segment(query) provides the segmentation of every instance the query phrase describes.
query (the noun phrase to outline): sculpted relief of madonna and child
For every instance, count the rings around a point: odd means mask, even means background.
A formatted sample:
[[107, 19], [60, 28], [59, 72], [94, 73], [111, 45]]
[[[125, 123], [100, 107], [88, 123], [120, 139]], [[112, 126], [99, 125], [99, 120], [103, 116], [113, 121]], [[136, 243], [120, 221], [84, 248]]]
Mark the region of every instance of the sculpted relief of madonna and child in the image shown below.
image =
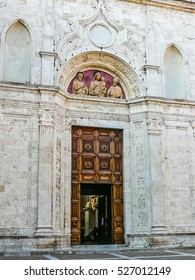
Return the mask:
[[119, 79], [116, 75], [113, 79], [109, 74], [105, 73], [104, 77], [101, 72], [97, 71], [93, 72], [93, 77], [91, 71], [86, 71], [85, 80], [84, 77], [84, 73], [79, 71], [76, 75], [76, 76], [69, 86], [68, 91], [74, 94], [80, 94], [93, 96], [104, 97], [120, 98], [124, 98], [124, 93], [119, 83]]

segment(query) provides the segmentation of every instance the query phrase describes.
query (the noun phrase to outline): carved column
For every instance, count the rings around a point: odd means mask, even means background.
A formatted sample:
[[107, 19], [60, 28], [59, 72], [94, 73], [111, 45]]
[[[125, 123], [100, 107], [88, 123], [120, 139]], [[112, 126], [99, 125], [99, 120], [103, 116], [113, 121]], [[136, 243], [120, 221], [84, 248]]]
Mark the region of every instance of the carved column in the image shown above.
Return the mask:
[[152, 202], [151, 204], [152, 208], [152, 224], [151, 233], [161, 233], [166, 231], [165, 223], [164, 202], [164, 194], [162, 182], [161, 162], [162, 158], [161, 156], [162, 146], [162, 120], [154, 118], [152, 118], [147, 121], [148, 126], [149, 146], [150, 163], [151, 177], [151, 185], [150, 183], [151, 188]]
[[53, 192], [53, 173], [54, 151], [54, 113], [50, 111], [40, 110], [39, 115], [40, 134], [39, 139], [39, 172], [38, 207], [38, 219], [37, 234], [51, 234], [53, 229], [52, 212], [52, 208], [53, 200], [52, 202]]

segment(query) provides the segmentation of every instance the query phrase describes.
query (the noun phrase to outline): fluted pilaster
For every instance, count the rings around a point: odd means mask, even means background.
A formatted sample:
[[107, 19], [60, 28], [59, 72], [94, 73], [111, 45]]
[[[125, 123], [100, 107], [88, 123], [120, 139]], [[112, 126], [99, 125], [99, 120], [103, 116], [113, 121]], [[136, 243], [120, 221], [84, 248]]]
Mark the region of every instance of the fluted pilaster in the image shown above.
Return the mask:
[[152, 223], [151, 232], [154, 233], [159, 233], [164, 232], [166, 231], [165, 222], [165, 218], [164, 213], [165, 215], [164, 206], [164, 194], [162, 182], [161, 162], [162, 140], [162, 120], [158, 118], [150, 118], [147, 123], [148, 125], [148, 131], [150, 155], [150, 159], [151, 181], [151, 185], [152, 204], [151, 202], [152, 210]]
[[39, 146], [39, 180], [38, 203], [38, 219], [37, 234], [44, 234], [51, 233], [53, 229], [52, 212], [52, 207], [53, 201], [52, 197], [53, 189], [53, 173], [54, 151], [54, 114], [53, 112], [41, 110], [39, 114], [39, 127], [40, 131]]

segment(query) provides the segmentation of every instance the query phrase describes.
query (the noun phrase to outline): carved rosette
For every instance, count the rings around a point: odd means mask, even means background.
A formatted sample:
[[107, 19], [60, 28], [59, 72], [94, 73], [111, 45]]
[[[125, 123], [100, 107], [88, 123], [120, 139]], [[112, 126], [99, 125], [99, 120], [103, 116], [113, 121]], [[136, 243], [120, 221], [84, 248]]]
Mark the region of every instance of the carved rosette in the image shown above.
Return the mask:
[[162, 120], [157, 119], [153, 118], [154, 119], [148, 119], [147, 121], [148, 129], [148, 133], [151, 134], [161, 134], [162, 132]]
[[137, 186], [137, 231], [142, 232], [148, 231], [147, 230], [148, 226], [147, 225], [148, 216], [147, 211], [146, 192], [145, 187], [145, 176], [144, 171], [145, 167], [144, 156], [144, 137], [143, 133], [144, 129], [144, 123], [141, 121], [139, 121], [135, 123], [135, 139], [136, 143], [135, 148], [136, 166]]

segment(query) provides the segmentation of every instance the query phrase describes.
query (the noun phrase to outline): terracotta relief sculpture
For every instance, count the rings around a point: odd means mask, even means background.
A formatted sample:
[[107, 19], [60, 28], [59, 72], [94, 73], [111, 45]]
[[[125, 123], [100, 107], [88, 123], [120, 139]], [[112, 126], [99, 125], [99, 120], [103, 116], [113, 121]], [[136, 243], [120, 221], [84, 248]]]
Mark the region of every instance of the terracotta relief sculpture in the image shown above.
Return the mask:
[[108, 89], [107, 96], [110, 97], [118, 98], [122, 98], [122, 91], [120, 87], [118, 86], [119, 80], [119, 78], [115, 76], [113, 80], [113, 85]]
[[89, 89], [89, 94], [93, 96], [106, 96], [107, 90], [105, 81], [104, 77], [101, 76], [100, 72], [95, 72], [94, 75], [94, 79], [91, 81]]
[[[82, 72], [77, 72], [76, 77], [71, 83], [72, 88], [69, 88], [70, 92], [74, 94], [79, 94], [95, 96], [102, 97], [108, 97], [122, 99], [124, 94], [122, 89], [120, 85], [119, 84], [119, 79], [116, 75], [114, 78], [106, 73], [105, 74], [105, 78], [100, 71], [95, 71], [94, 73], [89, 75], [89, 71], [87, 76]], [[84, 81], [85, 78], [85, 83]]]
[[73, 93], [76, 94], [84, 94], [84, 95], [88, 94], [88, 89], [85, 84], [83, 80], [83, 74], [82, 72], [78, 72], [76, 76], [76, 78], [74, 82], [73, 83]]

